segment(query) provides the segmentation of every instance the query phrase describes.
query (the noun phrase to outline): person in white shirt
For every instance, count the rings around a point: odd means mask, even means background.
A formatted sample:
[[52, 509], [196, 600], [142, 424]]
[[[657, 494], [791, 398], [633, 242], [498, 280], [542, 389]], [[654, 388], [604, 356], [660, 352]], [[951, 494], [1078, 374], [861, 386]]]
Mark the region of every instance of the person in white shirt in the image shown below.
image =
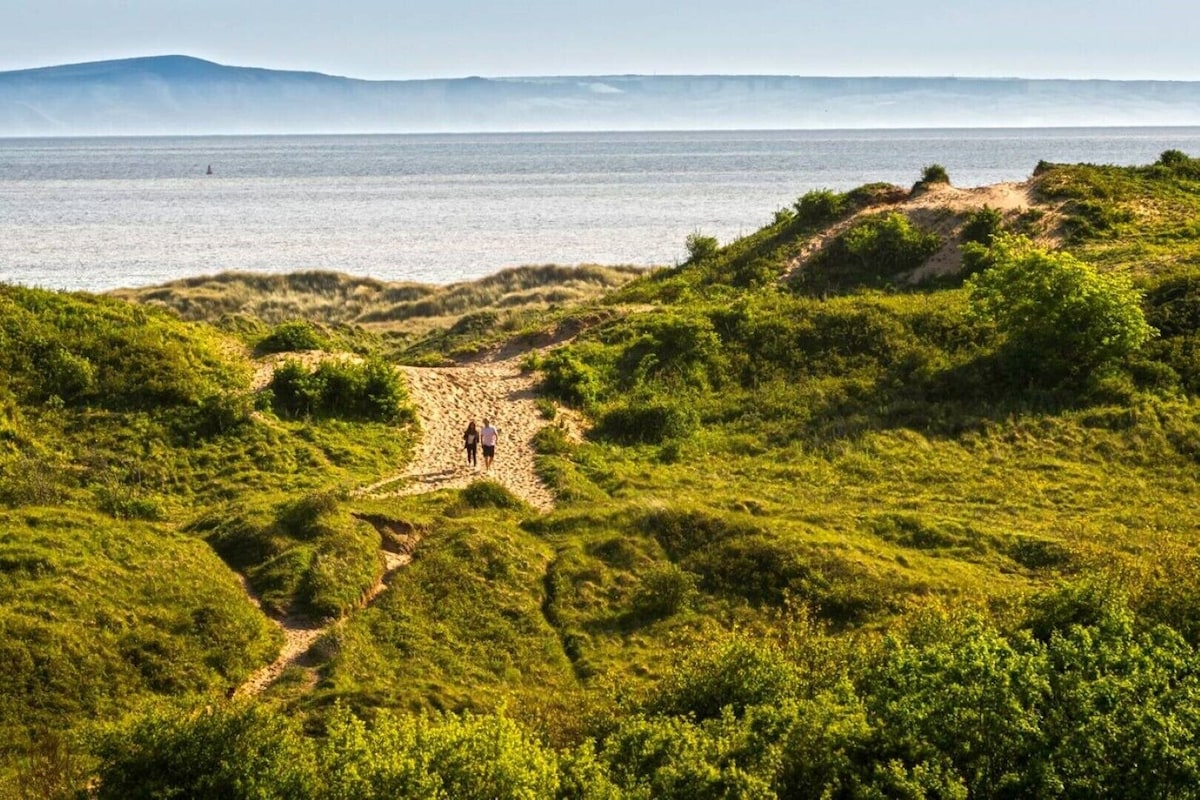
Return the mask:
[[485, 418], [483, 421], [483, 427], [480, 432], [480, 437], [479, 441], [482, 446], [485, 471], [489, 471], [493, 461], [495, 453], [495, 448], [498, 437], [498, 430], [491, 424], [490, 420]]

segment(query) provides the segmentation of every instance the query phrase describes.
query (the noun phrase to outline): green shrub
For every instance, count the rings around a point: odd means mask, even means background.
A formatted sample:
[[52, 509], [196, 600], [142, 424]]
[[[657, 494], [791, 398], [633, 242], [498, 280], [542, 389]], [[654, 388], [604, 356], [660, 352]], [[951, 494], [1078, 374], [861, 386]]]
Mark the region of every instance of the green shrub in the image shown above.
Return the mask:
[[544, 392], [568, 404], [578, 407], [585, 407], [596, 401], [600, 388], [600, 379], [595, 369], [584, 363], [582, 359], [570, 348], [561, 348], [545, 356], [540, 365], [543, 375], [541, 387]]
[[328, 348], [328, 341], [311, 322], [299, 320], [282, 323], [274, 327], [256, 346], [256, 352], [263, 354], [283, 352], [296, 352], [312, 350], [322, 350]]
[[890, 183], [874, 182], [857, 187], [846, 193], [846, 198], [851, 207], [858, 209], [866, 208], [877, 205], [894, 203], [902, 201], [907, 198], [908, 194], [903, 188]]
[[721, 383], [724, 367], [720, 341], [709, 318], [682, 314], [655, 314], [637, 320], [630, 340], [625, 343], [617, 364], [618, 373], [628, 385], [664, 380], [677, 381], [696, 386]]
[[641, 582], [633, 598], [634, 612], [641, 618], [656, 619], [671, 616], [691, 607], [697, 597], [697, 577], [669, 562], [664, 565], [646, 570], [641, 575]]
[[827, 591], [828, 582], [808, 565], [794, 547], [764, 534], [719, 540], [697, 550], [682, 561], [682, 565], [699, 576], [701, 588], [712, 593], [744, 598], [754, 604], [780, 605], [787, 591], [808, 601], [819, 602]]
[[555, 797], [558, 789], [557, 761], [555, 755], [509, 719], [496, 715], [483, 716], [399, 717], [386, 713], [379, 714], [370, 728], [347, 711], [338, 711], [330, 722], [327, 737], [319, 752], [320, 773], [327, 778], [327, 800], [389, 800], [393, 798], [461, 798], [465, 800], [527, 800]]
[[411, 420], [416, 416], [408, 403], [407, 393], [395, 368], [380, 359], [369, 359], [361, 363], [324, 360], [311, 371], [298, 361], [288, 360], [277, 368], [268, 387], [276, 413], [290, 417], [327, 416], [398, 423]]
[[688, 263], [697, 264], [714, 258], [719, 250], [719, 243], [715, 237], [704, 235], [697, 231], [687, 236], [685, 246], [688, 253]]
[[1034, 247], [1028, 240], [1017, 237], [999, 237], [993, 243], [993, 266], [967, 280], [973, 314], [979, 319], [995, 324], [1004, 338], [1012, 362], [1023, 378], [1047, 382], [1085, 378], [1098, 368], [1128, 356], [1148, 340], [1153, 332], [1142, 313], [1140, 295], [1122, 275], [1105, 274], [1065, 253], [1050, 253]]
[[541, 417], [548, 421], [553, 421], [557, 415], [557, 408], [553, 402], [546, 398], [536, 398], [535, 405]]
[[1003, 224], [1003, 215], [1001, 211], [990, 207], [985, 204], [983, 207], [969, 214], [962, 230], [962, 235], [965, 241], [978, 243], [984, 245], [990, 244], [992, 237], [1001, 232]]
[[815, 189], [807, 192], [795, 202], [795, 207], [797, 218], [803, 225], [814, 227], [828, 224], [842, 215], [847, 209], [847, 200], [846, 196], [827, 189]]
[[918, 185], [926, 186], [936, 184], [950, 184], [950, 178], [947, 171], [944, 166], [936, 163], [932, 163], [924, 167], [922, 171], [922, 175]]
[[233, 800], [299, 800], [316, 796], [315, 764], [312, 745], [286, 717], [262, 707], [248, 705], [204, 709], [197, 712], [166, 710], [149, 713], [126, 727], [107, 730], [94, 747], [100, 759], [96, 795], [101, 800], [150, 800], [169, 797], [226, 798]]
[[532, 443], [536, 452], [543, 455], [562, 455], [571, 453], [574, 449], [573, 443], [567, 438], [567, 434], [561, 427], [554, 425], [545, 425], [535, 433]]
[[655, 689], [645, 708], [649, 713], [686, 717], [702, 720], [718, 718], [727, 709], [738, 717], [751, 708], [764, 705], [776, 706], [793, 697], [801, 685], [796, 667], [778, 647], [744, 638], [730, 638], [715, 646], [690, 650]]
[[643, 402], [634, 400], [629, 404], [608, 409], [602, 414], [592, 432], [597, 437], [625, 444], [659, 444], [668, 440], [686, 438], [698, 428], [699, 418], [691, 404], [686, 402], [652, 400]]
[[843, 290], [858, 286], [883, 286], [900, 274], [918, 268], [941, 247], [941, 239], [936, 233], [927, 232], [912, 224], [904, 214], [890, 212], [863, 217], [832, 242], [797, 273], [796, 286], [812, 291]]

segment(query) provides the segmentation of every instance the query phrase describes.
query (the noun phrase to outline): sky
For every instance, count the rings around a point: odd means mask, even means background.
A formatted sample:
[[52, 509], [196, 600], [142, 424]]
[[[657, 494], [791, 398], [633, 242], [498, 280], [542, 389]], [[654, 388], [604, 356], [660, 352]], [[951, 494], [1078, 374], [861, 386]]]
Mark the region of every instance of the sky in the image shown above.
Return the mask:
[[408, 79], [441, 77], [627, 74], [728, 74], [922, 76], [1200, 80], [1200, 2], [1177, 0], [902, 0], [692, 0], [685, 2], [646, 0], [528, 0], [524, 2], [483, 2], [479, 0], [71, 0], [0, 0], [0, 71], [149, 55], [186, 54], [230, 65], [313, 71], [365, 79]]

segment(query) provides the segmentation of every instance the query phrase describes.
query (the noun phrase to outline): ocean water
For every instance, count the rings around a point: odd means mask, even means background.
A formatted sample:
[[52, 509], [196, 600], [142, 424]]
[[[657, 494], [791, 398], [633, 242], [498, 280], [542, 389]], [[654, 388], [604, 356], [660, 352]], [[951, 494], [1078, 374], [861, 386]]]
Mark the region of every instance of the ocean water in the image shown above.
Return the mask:
[[848, 189], [872, 180], [911, 185], [930, 162], [945, 165], [956, 187], [1027, 179], [1038, 161], [1136, 164], [1153, 162], [1166, 148], [1200, 154], [1200, 128], [1093, 128], [1077, 129], [684, 132], [451, 135], [0, 139], [0, 281], [62, 289], [104, 290], [231, 270], [274, 272], [321, 269], [394, 280], [445, 283], [477, 278], [510, 266], [541, 263], [670, 264], [683, 259], [685, 238], [696, 230], [726, 241], [766, 224], [775, 212], [812, 188]]

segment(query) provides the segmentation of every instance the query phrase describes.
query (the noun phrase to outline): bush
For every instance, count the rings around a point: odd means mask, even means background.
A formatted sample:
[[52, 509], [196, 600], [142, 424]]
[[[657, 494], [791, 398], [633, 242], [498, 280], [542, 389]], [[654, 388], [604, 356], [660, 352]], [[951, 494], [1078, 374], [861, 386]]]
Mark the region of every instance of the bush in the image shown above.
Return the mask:
[[863, 217], [831, 243], [798, 274], [797, 281], [800, 287], [816, 291], [843, 290], [862, 285], [883, 287], [898, 274], [918, 268], [941, 247], [941, 238], [935, 233], [925, 231], [914, 225], [901, 213], [889, 212]]
[[589, 405], [595, 401], [600, 389], [600, 379], [594, 368], [584, 363], [580, 357], [569, 348], [563, 348], [555, 351], [543, 359], [540, 365], [543, 375], [541, 386], [542, 390], [565, 403], [579, 407]]
[[1103, 274], [1066, 253], [1050, 253], [1037, 248], [1025, 238], [1006, 236], [995, 239], [992, 249], [993, 266], [967, 280], [973, 316], [994, 324], [1002, 335], [1012, 363], [1022, 377], [1042, 383], [1084, 379], [1098, 368], [1127, 357], [1149, 339], [1153, 332], [1142, 311], [1140, 295], [1122, 275]]
[[168, 797], [225, 798], [232, 800], [298, 800], [314, 796], [314, 755], [311, 745], [286, 717], [257, 706], [238, 706], [190, 713], [169, 710], [150, 713], [126, 728], [108, 730], [95, 747], [101, 761], [96, 796], [101, 800], [149, 800]]
[[539, 429], [535, 434], [532, 441], [535, 451], [542, 455], [562, 455], [571, 453], [575, 448], [562, 428], [555, 425], [548, 425]]
[[655, 690], [653, 698], [647, 703], [647, 710], [656, 714], [691, 717], [701, 721], [718, 717], [728, 708], [738, 717], [754, 706], [767, 705], [777, 706], [791, 697], [801, 685], [796, 668], [777, 647], [742, 639], [730, 639], [715, 647], [700, 648], [690, 651]]
[[967, 220], [962, 230], [962, 237], [968, 242], [974, 242], [985, 245], [990, 244], [992, 237], [1001, 232], [1003, 224], [1003, 215], [1001, 211], [986, 205], [968, 215]]
[[697, 264], [715, 257], [719, 249], [719, 243], [715, 237], [704, 235], [697, 231], [691, 234], [686, 238], [685, 245], [688, 255], [688, 263]]
[[390, 800], [394, 798], [461, 798], [465, 800], [520, 800], [556, 797], [558, 788], [557, 761], [553, 752], [541, 745], [514, 722], [502, 716], [399, 717], [381, 712], [371, 729], [348, 712], [338, 710], [330, 723], [327, 741], [319, 752], [320, 771], [329, 784], [325, 796], [330, 800]]
[[326, 416], [397, 423], [413, 419], [415, 414], [408, 405], [408, 397], [397, 372], [390, 364], [378, 359], [370, 359], [362, 363], [330, 361], [324, 361], [311, 371], [298, 361], [288, 360], [277, 368], [268, 387], [276, 413], [290, 417]]
[[681, 569], [677, 565], [669, 563], [647, 570], [641, 575], [641, 583], [633, 599], [634, 612], [640, 617], [654, 619], [671, 616], [692, 606], [698, 596], [697, 587], [697, 576]]
[[328, 342], [311, 322], [299, 320], [282, 323], [273, 329], [256, 345], [256, 351], [261, 354], [315, 350], [322, 350], [328, 348]]
[[847, 201], [846, 196], [827, 189], [815, 189], [807, 192], [795, 203], [797, 219], [806, 226], [820, 226], [833, 221], [843, 214], [847, 208]]
[[950, 184], [950, 178], [945, 167], [936, 163], [926, 165], [923, 169], [921, 178], [918, 184], [920, 186], [926, 186], [934, 184]]
[[685, 402], [651, 400], [643, 402], [634, 401], [608, 410], [602, 414], [593, 432], [596, 436], [623, 444], [660, 444], [667, 440], [684, 438], [692, 434], [699, 426], [699, 418], [693, 407]]

